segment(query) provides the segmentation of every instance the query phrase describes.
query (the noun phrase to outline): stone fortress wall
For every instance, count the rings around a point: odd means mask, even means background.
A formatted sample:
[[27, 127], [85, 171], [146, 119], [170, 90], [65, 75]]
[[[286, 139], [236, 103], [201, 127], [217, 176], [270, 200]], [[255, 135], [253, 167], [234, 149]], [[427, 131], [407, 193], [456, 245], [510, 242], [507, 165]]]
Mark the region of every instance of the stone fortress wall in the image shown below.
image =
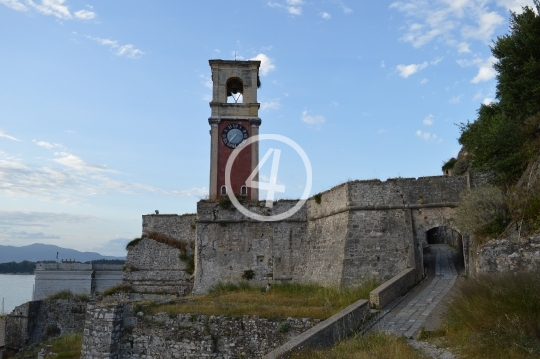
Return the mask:
[[35, 285], [34, 300], [40, 300], [61, 291], [68, 290], [75, 294], [91, 294], [103, 291], [122, 282], [122, 265], [106, 264], [72, 263], [37, 263], [35, 273]]
[[[426, 234], [430, 229], [440, 227], [441, 235], [452, 232], [461, 242], [467, 271], [470, 260], [469, 238], [461, 235], [454, 222], [455, 210], [461, 194], [470, 188], [486, 185], [484, 176], [469, 173], [462, 176], [441, 176], [359, 181], [349, 181], [310, 198], [293, 216], [280, 221], [262, 222], [246, 217], [225, 199], [221, 201], [199, 201], [196, 215], [143, 215], [143, 233], [155, 231], [193, 244], [195, 255], [195, 270], [192, 290], [197, 294], [204, 293], [218, 282], [238, 282], [246, 271], [251, 270], [255, 273], [253, 284], [263, 286], [268, 282], [316, 283], [326, 286], [336, 285], [343, 286], [356, 285], [371, 279], [385, 281], [407, 268], [416, 269], [416, 280], [420, 280], [423, 274], [423, 247], [427, 245]], [[171, 290], [174, 281], [187, 291], [188, 279], [181, 261], [177, 261], [178, 254], [168, 246], [161, 248], [150, 240], [130, 250], [127, 261], [143, 271], [130, 273], [123, 278], [146, 292], [178, 292], [178, 288]], [[297, 204], [297, 200], [279, 200], [270, 208], [265, 207], [265, 202], [248, 202], [244, 205], [254, 213], [267, 216], [285, 212]], [[150, 284], [169, 281], [170, 286], [161, 290], [150, 290]], [[144, 275], [147, 275], [147, 284], [142, 284]], [[154, 260], [151, 266], [147, 260]]]

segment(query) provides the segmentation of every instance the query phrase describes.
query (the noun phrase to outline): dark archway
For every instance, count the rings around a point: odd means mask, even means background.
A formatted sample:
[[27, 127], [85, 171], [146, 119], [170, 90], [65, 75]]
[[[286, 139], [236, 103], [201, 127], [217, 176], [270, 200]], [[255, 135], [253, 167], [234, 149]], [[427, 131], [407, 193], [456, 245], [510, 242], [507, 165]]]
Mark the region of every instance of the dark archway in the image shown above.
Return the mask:
[[426, 247], [423, 254], [430, 254], [429, 247], [430, 245], [439, 244], [446, 244], [453, 248], [457, 250], [456, 257], [455, 255], [454, 260], [456, 267], [459, 270], [464, 267], [464, 254], [463, 237], [461, 233], [450, 227], [446, 226], [438, 226], [440, 227], [435, 227], [427, 231], [425, 241], [427, 244], [427, 249]]

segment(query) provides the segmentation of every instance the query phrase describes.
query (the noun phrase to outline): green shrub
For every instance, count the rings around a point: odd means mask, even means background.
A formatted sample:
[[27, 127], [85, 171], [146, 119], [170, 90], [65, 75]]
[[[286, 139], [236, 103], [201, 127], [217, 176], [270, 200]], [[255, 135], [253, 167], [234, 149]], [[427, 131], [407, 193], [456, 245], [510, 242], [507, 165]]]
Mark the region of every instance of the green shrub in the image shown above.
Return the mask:
[[502, 190], [497, 187], [484, 187], [471, 190], [461, 198], [456, 213], [456, 225], [464, 232], [470, 234], [478, 234], [482, 236], [494, 237], [503, 232], [509, 222], [508, 210]]
[[313, 196], [314, 199], [317, 204], [321, 204], [322, 200], [322, 193], [319, 193]]
[[132, 289], [131, 285], [125, 284], [119, 284], [121, 285], [114, 286], [107, 289], [102, 293], [104, 297], [105, 296], [109, 296], [117, 293], [124, 292], [130, 292], [133, 290]]
[[290, 327], [290, 323], [288, 321], [284, 321], [279, 324], [277, 330], [282, 333], [287, 333], [289, 331]]
[[255, 272], [252, 270], [251, 269], [244, 271], [244, 273], [242, 275], [242, 279], [248, 280], [248, 281], [254, 278], [255, 276]]

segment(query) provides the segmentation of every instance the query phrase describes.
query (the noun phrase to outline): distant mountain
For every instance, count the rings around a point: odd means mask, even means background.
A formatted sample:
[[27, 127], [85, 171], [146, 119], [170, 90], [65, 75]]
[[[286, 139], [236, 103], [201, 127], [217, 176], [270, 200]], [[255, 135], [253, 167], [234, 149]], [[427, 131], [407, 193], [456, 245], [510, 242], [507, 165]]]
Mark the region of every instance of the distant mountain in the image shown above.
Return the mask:
[[27, 246], [17, 247], [0, 245], [0, 263], [15, 262], [20, 262], [24, 260], [35, 262], [46, 260], [56, 260], [56, 255], [58, 251], [58, 260], [67, 259], [73, 259], [82, 262], [101, 259], [125, 259], [125, 257], [104, 256], [96, 252], [82, 252], [75, 250], [52, 245], [35, 243]]

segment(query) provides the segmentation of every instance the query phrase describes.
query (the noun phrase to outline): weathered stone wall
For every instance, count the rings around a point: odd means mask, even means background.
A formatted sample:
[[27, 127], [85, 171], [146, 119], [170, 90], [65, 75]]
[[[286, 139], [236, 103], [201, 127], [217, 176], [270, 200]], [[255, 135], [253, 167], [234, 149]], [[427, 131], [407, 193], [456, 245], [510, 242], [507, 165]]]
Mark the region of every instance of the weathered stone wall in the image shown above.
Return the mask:
[[476, 260], [476, 268], [478, 274], [500, 273], [535, 272], [540, 271], [540, 234], [527, 239], [519, 240], [513, 240], [503, 239], [490, 241], [479, 249]]
[[192, 249], [195, 241], [197, 214], [191, 214], [178, 215], [174, 214], [158, 214], [160, 215], [151, 214], [151, 215], [142, 215], [142, 233], [146, 234], [150, 232], [155, 232], [166, 235], [189, 244]]
[[122, 303], [110, 305], [100, 303], [96, 305], [88, 305], [84, 325], [82, 350], [81, 351], [81, 359], [119, 359], [121, 350], [121, 336], [125, 326], [129, 327], [130, 323], [124, 320], [126, 316], [124, 311], [131, 309]]
[[[261, 284], [268, 280], [290, 280], [302, 283], [318, 283], [324, 285], [356, 285], [373, 278], [383, 281], [389, 279], [406, 268], [414, 268], [419, 281], [423, 272], [422, 244], [426, 239], [426, 232], [432, 228], [444, 226], [460, 232], [454, 225], [455, 209], [461, 193], [468, 189], [470, 179], [466, 176], [438, 176], [415, 179], [390, 179], [384, 182], [377, 180], [348, 182], [321, 193], [308, 200], [297, 214], [285, 220], [273, 222], [260, 222], [249, 219], [233, 207], [223, 209], [218, 202], [198, 202], [197, 243], [195, 293], [203, 293], [219, 281], [239, 281], [245, 271], [251, 269], [256, 273], [256, 283]], [[284, 212], [295, 205], [297, 201], [280, 201], [271, 209], [265, 208], [263, 204], [248, 204], [249, 210], [257, 214], [271, 215]], [[468, 238], [464, 237], [464, 248]]]
[[2, 348], [5, 344], [5, 318], [0, 318], [0, 348]]
[[[179, 314], [172, 318], [166, 312], [139, 319], [137, 326], [130, 333], [126, 331], [123, 336], [122, 357], [163, 358], [260, 358], [273, 349], [278, 347], [318, 323], [309, 319], [298, 319], [288, 318], [285, 322], [273, 321], [255, 316], [244, 316], [240, 318], [232, 318], [224, 316], [210, 316], [190, 314]], [[287, 329], [279, 330], [280, 326]]]
[[400, 296], [406, 293], [416, 282], [415, 270], [413, 268], [409, 268], [402, 271], [392, 278], [370, 292], [370, 304], [378, 308], [383, 308], [385, 307]]
[[125, 284], [131, 285], [135, 291], [142, 293], [165, 293], [183, 295], [191, 291], [193, 275], [186, 273], [187, 264], [186, 260], [180, 259], [181, 253], [180, 249], [156, 241], [152, 239], [144, 238], [135, 245], [129, 248], [124, 271], [123, 282]]
[[84, 324], [84, 320], [86, 309], [86, 302], [82, 302], [73, 300], [40, 300], [28, 302], [17, 307], [5, 318], [6, 326], [6, 347], [10, 350], [17, 350], [25, 347], [33, 343], [37, 343], [55, 337], [75, 332], [82, 332]]

